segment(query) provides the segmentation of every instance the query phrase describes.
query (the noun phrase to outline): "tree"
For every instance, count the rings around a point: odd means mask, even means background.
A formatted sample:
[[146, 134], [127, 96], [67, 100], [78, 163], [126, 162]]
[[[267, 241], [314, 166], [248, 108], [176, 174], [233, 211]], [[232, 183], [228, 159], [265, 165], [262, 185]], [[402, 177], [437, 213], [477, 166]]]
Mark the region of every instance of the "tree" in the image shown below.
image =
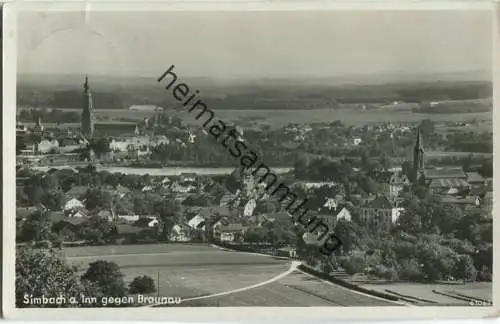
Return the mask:
[[19, 240], [23, 242], [30, 242], [36, 244], [45, 241], [53, 242], [54, 243], [58, 242], [58, 236], [52, 232], [52, 223], [49, 217], [48, 213], [44, 212], [38, 210], [33, 213], [23, 222], [20, 234]]
[[205, 195], [189, 195], [182, 203], [183, 205], [190, 206], [210, 206], [213, 202], [213, 198], [209, 196]]
[[331, 262], [326, 261], [321, 263], [321, 271], [327, 274], [329, 274], [334, 270], [332, 265]]
[[88, 189], [85, 195], [85, 203], [86, 207], [88, 210], [92, 210], [98, 208], [110, 208], [113, 197], [111, 195], [108, 191], [104, 191], [96, 188]]
[[[81, 305], [81, 295], [96, 297], [99, 301], [102, 294], [97, 287], [87, 282], [79, 280], [76, 271], [62, 260], [54, 251], [43, 250], [38, 250], [27, 248], [23, 248], [16, 254], [16, 276], [15, 285], [16, 307], [90, 307], [95, 305]], [[31, 305], [25, 303], [24, 296], [40, 297], [44, 296], [48, 298], [64, 296], [67, 302], [60, 305], [49, 304]], [[74, 305], [69, 302], [72, 297], [77, 301]]]
[[98, 139], [91, 142], [89, 146], [90, 149], [93, 149], [96, 155], [99, 156], [105, 153], [110, 152], [110, 145], [109, 140], [105, 138], [100, 138], [102, 139]]
[[165, 240], [167, 239], [171, 230], [175, 223], [179, 221], [181, 208], [180, 202], [172, 199], [162, 200], [155, 202], [153, 208], [155, 213], [159, 215], [160, 239]]
[[123, 278], [124, 276], [121, 272], [117, 264], [113, 262], [101, 260], [99, 260], [89, 264], [89, 267], [86, 272], [81, 278], [83, 280], [87, 280], [97, 285], [104, 295], [109, 296], [120, 297], [125, 296], [126, 292], [125, 284]]
[[153, 278], [150, 277], [145, 275], [143, 276], [138, 276], [133, 279], [129, 286], [129, 292], [135, 294], [144, 294], [151, 293], [156, 291], [155, 283], [153, 279]]
[[86, 241], [96, 244], [104, 244], [107, 242], [113, 242], [116, 237], [115, 227], [106, 219], [97, 216], [93, 216], [81, 225], [80, 229], [79, 236]]
[[251, 228], [245, 232], [243, 237], [245, 242], [254, 243], [262, 243], [267, 242], [268, 237], [267, 232], [267, 230], [261, 227], [257, 227], [259, 228]]
[[409, 258], [411, 259], [406, 259], [402, 261], [401, 260], [399, 275], [401, 279], [405, 280], [414, 281], [418, 282], [423, 280], [424, 278], [424, 274], [418, 261], [414, 258]]
[[339, 260], [339, 262], [341, 266], [349, 275], [353, 275], [357, 273], [362, 273], [365, 268], [365, 262], [363, 258], [356, 256], [345, 257]]
[[462, 279], [468, 281], [474, 281], [476, 277], [477, 273], [477, 271], [474, 265], [472, 258], [468, 255], [460, 255], [457, 261], [453, 270], [453, 274], [456, 279]]
[[45, 206], [50, 210], [56, 211], [61, 210], [64, 203], [64, 196], [63, 191], [55, 189], [51, 189], [53, 190], [49, 190], [45, 191], [41, 198], [41, 203]]

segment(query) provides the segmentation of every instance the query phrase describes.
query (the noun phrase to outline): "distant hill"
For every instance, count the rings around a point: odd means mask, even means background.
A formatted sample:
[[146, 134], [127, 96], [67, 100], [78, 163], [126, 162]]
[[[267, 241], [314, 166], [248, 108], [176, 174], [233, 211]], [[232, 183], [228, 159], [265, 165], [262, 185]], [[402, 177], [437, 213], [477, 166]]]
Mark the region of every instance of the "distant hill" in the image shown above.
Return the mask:
[[[395, 101], [412, 102], [478, 99], [492, 97], [492, 83], [485, 72], [461, 72], [449, 74], [394, 76], [367, 77], [359, 76], [328, 78], [282, 79], [254, 79], [222, 80], [206, 78], [183, 78], [179, 75], [179, 80], [187, 84], [192, 91], [199, 90], [201, 98], [213, 109], [291, 109], [336, 108], [343, 103], [377, 103], [384, 104]], [[96, 109], [122, 109], [134, 104], [152, 104], [170, 108], [178, 103], [172, 94], [156, 81], [157, 76], [145, 77], [115, 77], [99, 76], [89, 76], [89, 83], [94, 93]], [[19, 75], [18, 80], [18, 104], [25, 106], [49, 106], [57, 108], [80, 108], [84, 75]]]

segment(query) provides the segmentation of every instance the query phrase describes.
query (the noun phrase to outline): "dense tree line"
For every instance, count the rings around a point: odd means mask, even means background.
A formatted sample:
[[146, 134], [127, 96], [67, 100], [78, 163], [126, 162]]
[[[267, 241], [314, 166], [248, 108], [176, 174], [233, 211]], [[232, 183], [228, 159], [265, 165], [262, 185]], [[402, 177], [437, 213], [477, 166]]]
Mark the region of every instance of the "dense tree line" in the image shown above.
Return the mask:
[[43, 123], [79, 123], [81, 118], [80, 113], [76, 112], [71, 112], [63, 111], [56, 109], [24, 109], [19, 112], [18, 117], [18, 121], [23, 122], [36, 122], [40, 118]]

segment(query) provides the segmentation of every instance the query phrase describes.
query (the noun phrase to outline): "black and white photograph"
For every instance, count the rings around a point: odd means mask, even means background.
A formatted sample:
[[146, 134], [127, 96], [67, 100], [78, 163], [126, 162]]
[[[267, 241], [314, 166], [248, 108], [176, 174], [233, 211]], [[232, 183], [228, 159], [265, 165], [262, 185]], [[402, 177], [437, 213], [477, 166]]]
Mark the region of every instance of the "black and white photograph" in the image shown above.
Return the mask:
[[10, 86], [12, 100], [4, 102], [4, 117], [8, 109], [12, 117], [4, 119], [4, 160], [16, 163], [4, 166], [4, 176], [16, 179], [4, 184], [4, 200], [16, 209], [4, 215], [4, 225], [9, 227], [15, 252], [11, 261], [12, 307], [18, 311], [38, 309], [93, 308], [182, 309], [193, 314], [205, 308], [326, 307], [334, 314], [348, 307], [376, 307], [377, 314], [396, 310], [425, 316], [427, 309], [454, 307], [449, 311], [493, 309], [493, 76], [495, 15], [492, 8], [447, 9], [265, 10], [136, 10], [100, 9], [96, 6], [52, 10], [26, 7], [14, 11], [15, 78]]

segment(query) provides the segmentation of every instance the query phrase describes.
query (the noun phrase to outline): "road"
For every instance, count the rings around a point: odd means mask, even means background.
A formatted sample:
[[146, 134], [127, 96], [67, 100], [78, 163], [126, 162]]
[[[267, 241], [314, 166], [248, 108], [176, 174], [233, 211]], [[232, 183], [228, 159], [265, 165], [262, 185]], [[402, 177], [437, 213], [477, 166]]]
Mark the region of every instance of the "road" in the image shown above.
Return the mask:
[[69, 262], [81, 267], [83, 272], [88, 263], [99, 259], [113, 261], [120, 266], [127, 282], [140, 275], [147, 275], [153, 278], [159, 287], [157, 296], [180, 297], [184, 300], [180, 306], [253, 306], [269, 307], [274, 306], [294, 307], [309, 306], [397, 306], [398, 304], [389, 301], [366, 295], [320, 280], [296, 269], [298, 263], [262, 255], [227, 251], [203, 245], [163, 244], [165, 245], [152, 245], [104, 247], [66, 248], [65, 252]]

